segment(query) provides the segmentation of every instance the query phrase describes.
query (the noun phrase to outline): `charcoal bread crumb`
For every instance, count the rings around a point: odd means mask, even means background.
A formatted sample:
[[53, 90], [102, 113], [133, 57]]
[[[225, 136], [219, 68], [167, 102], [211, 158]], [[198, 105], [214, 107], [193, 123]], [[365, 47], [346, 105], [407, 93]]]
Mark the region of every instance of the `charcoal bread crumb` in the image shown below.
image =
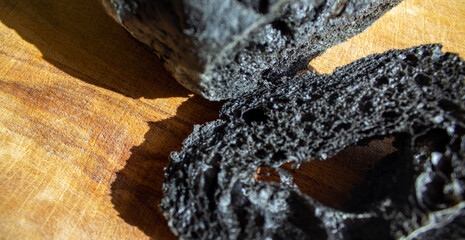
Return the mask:
[[[424, 45], [404, 50], [391, 50], [382, 54], [374, 54], [337, 69], [330, 75], [318, 75], [308, 72], [284, 79], [281, 84], [260, 89], [224, 104], [220, 119], [195, 128], [193, 133], [185, 140], [182, 151], [172, 153], [163, 186], [165, 194], [160, 205], [171, 229], [182, 239], [392, 239], [396, 238], [415, 239], [460, 239], [465, 237], [465, 110], [465, 62], [455, 54], [441, 52], [441, 45]], [[259, 181], [254, 178], [257, 169], [262, 166], [274, 168], [291, 161], [298, 163], [330, 157], [348, 146], [382, 136], [395, 136], [394, 146], [399, 150], [388, 155], [368, 173], [363, 182], [353, 189], [353, 197], [339, 207], [328, 207], [302, 193], [292, 181], [281, 183]]]
[[284, 76], [293, 76], [300, 70], [305, 69], [311, 59], [321, 54], [327, 49], [361, 32], [387, 11], [398, 4], [401, 0], [267, 0], [263, 1], [233, 0], [146, 1], [142, 0], [101, 0], [107, 11], [114, 19], [125, 27], [131, 34], [154, 50], [179, 82], [188, 89], [211, 100], [222, 100], [236, 97], [257, 88], [277, 82]]

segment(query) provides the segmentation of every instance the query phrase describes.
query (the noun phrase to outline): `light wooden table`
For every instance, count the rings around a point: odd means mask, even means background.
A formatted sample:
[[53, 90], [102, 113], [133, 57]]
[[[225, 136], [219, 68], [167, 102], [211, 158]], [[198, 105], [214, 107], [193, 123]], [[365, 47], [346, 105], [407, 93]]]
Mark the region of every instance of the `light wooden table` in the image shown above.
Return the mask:
[[[182, 140], [189, 134], [194, 125], [216, 119], [220, 103], [209, 102], [193, 95], [176, 83], [157, 58], [146, 51], [128, 36], [126, 32], [106, 16], [96, 0], [0, 0], [0, 239], [139, 239], [151, 237], [158, 239], [174, 238], [157, 206], [162, 194], [163, 169], [166, 165], [169, 152], [180, 149]], [[375, 52], [381, 52], [393, 48], [404, 48], [420, 44], [438, 42], [444, 44], [444, 51], [453, 51], [465, 56], [465, 0], [407, 0], [376, 23], [364, 33], [332, 49], [310, 63], [318, 72], [329, 72], [335, 67]], [[335, 185], [330, 178], [323, 178], [321, 185]], [[343, 174], [340, 178], [352, 178]]]

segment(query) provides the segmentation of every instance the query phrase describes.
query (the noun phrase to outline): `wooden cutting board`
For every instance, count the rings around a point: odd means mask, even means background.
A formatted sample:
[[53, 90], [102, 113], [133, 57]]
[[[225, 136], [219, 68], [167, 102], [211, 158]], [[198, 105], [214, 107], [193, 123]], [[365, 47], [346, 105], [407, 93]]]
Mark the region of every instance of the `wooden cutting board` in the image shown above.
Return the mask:
[[[141, 239], [145, 238], [174, 239], [157, 207], [162, 195], [163, 168], [168, 164], [167, 157], [169, 152], [179, 150], [183, 139], [191, 132], [193, 125], [216, 119], [220, 103], [209, 102], [193, 95], [178, 85], [157, 59], [134, 41], [104, 13], [97, 0], [0, 0], [0, 239]], [[329, 72], [336, 67], [372, 53], [381, 52], [393, 48], [404, 48], [420, 44], [437, 42], [444, 44], [444, 51], [453, 51], [465, 56], [465, 0], [406, 0], [376, 23], [364, 33], [332, 49], [309, 64], [319, 72]], [[319, 177], [323, 186], [329, 186], [361, 177], [362, 173], [337, 172], [337, 180], [329, 175]], [[318, 194], [331, 197], [323, 187]], [[344, 186], [341, 192], [347, 191], [350, 186]], [[325, 167], [331, 173], [331, 164]]]

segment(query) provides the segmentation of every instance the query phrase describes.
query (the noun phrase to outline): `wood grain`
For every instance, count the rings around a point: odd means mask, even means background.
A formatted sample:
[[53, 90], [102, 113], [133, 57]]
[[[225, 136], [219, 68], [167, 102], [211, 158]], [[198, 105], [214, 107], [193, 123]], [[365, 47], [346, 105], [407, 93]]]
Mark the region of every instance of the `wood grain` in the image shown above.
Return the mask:
[[435, 43], [439, 43], [443, 45], [443, 51], [458, 53], [462, 58], [465, 57], [465, 23], [464, 19], [465, 13], [465, 0], [452, 0], [448, 1], [434, 0], [405, 0], [386, 14], [363, 33], [354, 37], [343, 43], [328, 50], [321, 56], [312, 60], [310, 64], [317, 72], [324, 73], [331, 73], [337, 66], [342, 66], [362, 57], [375, 53], [381, 53], [390, 49], [402, 49], [423, 44]]
[[[182, 141], [190, 132], [194, 125], [215, 119], [220, 105], [194, 96], [177, 84], [162, 66], [159, 60], [130, 38], [124, 30], [107, 17], [96, 0], [0, 0], [0, 221], [0, 239], [174, 239], [157, 205], [162, 195], [161, 186], [169, 152], [180, 149]], [[465, 26], [462, 18], [465, 14], [465, 0], [436, 1], [406, 0], [364, 33], [334, 48], [309, 64], [320, 72], [330, 72], [333, 68], [368, 54], [394, 48], [404, 48], [423, 43], [438, 42], [445, 44], [444, 50], [458, 52], [464, 57]], [[358, 177], [342, 174], [337, 181], [321, 176], [323, 186]], [[320, 191], [325, 194], [325, 186]]]

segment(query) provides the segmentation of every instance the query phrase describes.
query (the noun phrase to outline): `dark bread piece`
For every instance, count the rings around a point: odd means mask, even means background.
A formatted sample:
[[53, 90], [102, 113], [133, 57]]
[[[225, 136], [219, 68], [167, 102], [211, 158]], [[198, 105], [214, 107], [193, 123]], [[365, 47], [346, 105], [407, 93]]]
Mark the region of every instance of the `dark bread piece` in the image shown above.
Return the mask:
[[171, 71], [178, 82], [190, 90], [211, 100], [220, 100], [234, 98], [258, 88], [280, 81], [281, 77], [295, 75], [299, 70], [306, 69], [309, 61], [331, 47], [363, 31], [388, 10], [402, 0], [242, 0], [160, 0], [156, 1], [136, 0], [101, 0], [107, 11], [114, 19], [125, 27], [131, 34], [154, 50], [163, 60], [167, 69]]
[[[392, 50], [382, 54], [374, 54], [337, 69], [330, 75], [318, 75], [307, 72], [292, 78], [285, 78], [282, 84], [261, 89], [225, 104], [220, 119], [202, 126], [196, 126], [193, 133], [185, 140], [183, 151], [172, 153], [163, 188], [165, 192], [161, 207], [172, 231], [182, 239], [310, 239], [390, 239], [404, 237], [408, 239], [460, 239], [465, 237], [465, 100], [465, 63], [455, 54], [441, 52], [441, 45], [426, 45], [403, 50]], [[394, 146], [399, 150], [386, 156], [353, 191], [352, 198], [336, 209], [324, 205], [301, 192], [284, 170], [278, 168], [281, 164], [292, 161], [297, 164], [314, 159], [323, 159], [334, 155], [345, 147], [383, 136], [395, 136]], [[284, 183], [257, 181], [254, 177], [258, 168], [263, 166], [278, 169]]]

